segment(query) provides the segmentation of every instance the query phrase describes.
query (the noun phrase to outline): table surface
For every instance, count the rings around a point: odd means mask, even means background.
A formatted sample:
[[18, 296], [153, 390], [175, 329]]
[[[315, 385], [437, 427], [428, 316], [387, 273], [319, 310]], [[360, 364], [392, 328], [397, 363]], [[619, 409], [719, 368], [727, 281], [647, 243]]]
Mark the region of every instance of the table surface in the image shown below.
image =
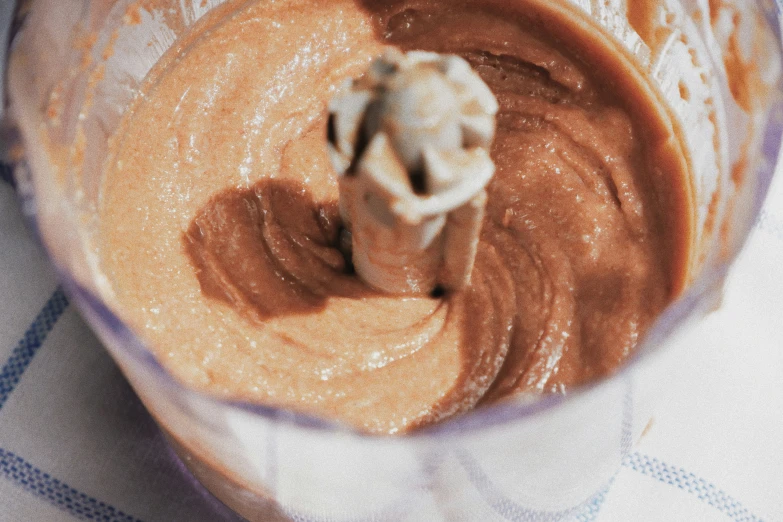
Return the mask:
[[[158, 430], [108, 355], [63, 294], [41, 249], [25, 227], [9, 178], [3, 173], [0, 190], [0, 521], [132, 520], [185, 522], [237, 519], [201, 489], [167, 447]], [[670, 370], [670, 384], [659, 390], [661, 407], [647, 432], [624, 462], [600, 508], [588, 518], [602, 522], [636, 520], [783, 521], [783, 391], [780, 377], [783, 371], [783, 180], [779, 176], [752, 237], [730, 276], [722, 308], [708, 317], [678, 345], [678, 364]]]

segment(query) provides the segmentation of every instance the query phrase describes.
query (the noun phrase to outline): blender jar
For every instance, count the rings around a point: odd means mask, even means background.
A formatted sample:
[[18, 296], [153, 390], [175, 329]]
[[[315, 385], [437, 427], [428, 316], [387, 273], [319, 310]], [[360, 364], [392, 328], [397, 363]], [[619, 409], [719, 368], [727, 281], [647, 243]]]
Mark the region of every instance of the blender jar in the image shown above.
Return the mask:
[[192, 472], [222, 501], [250, 520], [293, 519], [298, 520], [587, 519], [595, 513], [621, 463], [646, 425], [654, 398], [632, 393], [634, 375], [650, 361], [649, 355], [672, 345], [675, 335], [716, 306], [726, 273], [757, 217], [777, 163], [781, 140], [780, 29], [777, 7], [766, 1], [662, 0], [658, 2], [579, 0], [527, 0], [580, 19], [586, 36], [606, 38], [656, 88], [687, 148], [691, 167], [695, 230], [687, 292], [660, 317], [629, 363], [613, 377], [563, 396], [548, 396], [532, 403], [506, 403], [474, 412], [417, 433], [394, 438], [366, 436], [333, 423], [274, 408], [219, 399], [188, 389], [174, 379], [112, 310], [94, 248], [98, 196], [109, 140], [152, 66], [211, 10], [227, 12], [244, 2], [219, 0], [139, 1], [36, 0], [19, 9], [22, 27], [13, 44], [9, 73], [9, 117], [18, 141], [12, 149], [20, 195], [69, 293]]

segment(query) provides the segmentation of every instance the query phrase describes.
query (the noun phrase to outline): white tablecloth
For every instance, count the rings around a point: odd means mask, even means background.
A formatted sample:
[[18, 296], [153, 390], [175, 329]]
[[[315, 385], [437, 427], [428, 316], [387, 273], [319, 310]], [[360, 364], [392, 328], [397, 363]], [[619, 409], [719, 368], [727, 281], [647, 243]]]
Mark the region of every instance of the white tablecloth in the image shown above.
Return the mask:
[[[170, 450], [119, 371], [62, 292], [42, 252], [25, 227], [8, 179], [0, 180], [0, 521], [64, 521], [71, 520], [191, 522], [237, 520], [195, 482]], [[778, 179], [752, 238], [730, 277], [723, 308], [709, 317], [676, 348], [679, 364], [670, 368], [672, 385], [658, 391], [662, 405], [641, 441], [630, 454], [602, 502], [580, 516], [579, 520], [616, 521], [783, 521], [783, 201], [783, 179]]]

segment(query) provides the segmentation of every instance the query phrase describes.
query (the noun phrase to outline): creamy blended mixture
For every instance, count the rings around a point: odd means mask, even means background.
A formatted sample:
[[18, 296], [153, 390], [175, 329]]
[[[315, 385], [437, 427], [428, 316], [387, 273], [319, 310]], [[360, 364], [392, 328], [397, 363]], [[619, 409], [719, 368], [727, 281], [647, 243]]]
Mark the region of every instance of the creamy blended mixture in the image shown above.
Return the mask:
[[[199, 34], [182, 52], [163, 61], [114, 138], [102, 195], [100, 256], [114, 293], [113, 303], [173, 374], [189, 385], [211, 393], [333, 418], [372, 433], [402, 433], [495, 400], [532, 393], [558, 393], [608, 374], [626, 359], [660, 312], [682, 288], [690, 223], [686, 169], [678, 140], [642, 82], [635, 82], [623, 62], [599, 40], [578, 42], [576, 27], [530, 2], [419, 0], [388, 2], [343, 0], [281, 0], [250, 3], [218, 23], [204, 23]], [[462, 292], [417, 298], [383, 295], [361, 283], [338, 247], [340, 223], [337, 182], [326, 151], [326, 106], [337, 85], [361, 72], [387, 45], [462, 55], [494, 91], [500, 106], [492, 155], [498, 170], [488, 188], [489, 200], [471, 285]]]

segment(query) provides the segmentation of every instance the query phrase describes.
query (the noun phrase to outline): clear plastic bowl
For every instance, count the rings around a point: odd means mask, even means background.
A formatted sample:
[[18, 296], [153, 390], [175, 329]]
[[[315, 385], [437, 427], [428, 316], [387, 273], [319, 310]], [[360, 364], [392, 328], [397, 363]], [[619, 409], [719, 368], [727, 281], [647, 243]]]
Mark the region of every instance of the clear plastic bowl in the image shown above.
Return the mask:
[[[632, 29], [622, 0], [535, 0], [545, 8], [580, 13], [588, 33], [610, 39], [622, 55], [648, 76], [671, 111], [673, 125], [680, 127], [690, 153], [696, 213], [691, 278], [687, 292], [662, 315], [629, 362], [613, 377], [564, 396], [547, 396], [534, 403], [509, 403], [479, 410], [418, 433], [394, 438], [367, 436], [326, 421], [263, 406], [219, 400], [184, 387], [174, 379], [101, 298], [102, 279], [93, 248], [97, 200], [107, 141], [149, 70], [169, 47], [207, 12], [226, 3], [220, 0], [171, 0], [165, 9], [138, 10], [141, 24], [124, 24], [134, 1], [36, 0], [23, 15], [25, 25], [15, 39], [9, 71], [10, 116], [24, 154], [17, 156], [16, 175], [21, 197], [73, 299], [190, 469], [222, 501], [250, 520], [400, 520], [587, 519], [597, 509], [622, 461], [646, 426], [655, 397], [634, 393], [633, 379], [650, 378], [651, 354], [666, 352], [678, 334], [718, 305], [725, 276], [758, 215], [778, 161], [781, 139], [780, 30], [779, 13], [771, 2], [719, 1], [721, 11], [712, 17], [706, 0], [630, 2], [636, 10]], [[765, 96], [744, 96], [760, 82], [770, 84]], [[664, 386], [666, 378], [659, 370], [651, 376]]]

